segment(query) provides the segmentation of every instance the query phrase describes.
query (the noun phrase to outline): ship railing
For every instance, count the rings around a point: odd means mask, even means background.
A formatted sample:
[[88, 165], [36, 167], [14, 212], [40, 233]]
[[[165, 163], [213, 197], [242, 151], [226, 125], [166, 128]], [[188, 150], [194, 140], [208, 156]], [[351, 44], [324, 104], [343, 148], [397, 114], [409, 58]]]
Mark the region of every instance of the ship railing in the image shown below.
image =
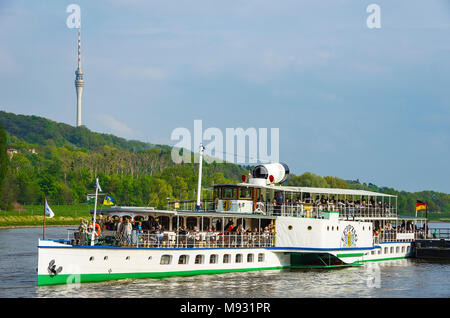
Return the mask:
[[450, 239], [450, 228], [430, 228], [429, 231], [431, 238], [436, 239]]
[[[180, 201], [169, 201], [168, 204], [168, 208], [171, 210], [192, 211], [195, 211], [197, 206], [197, 201], [195, 200], [184, 200]], [[202, 211], [214, 211], [215, 209], [215, 205], [213, 200], [201, 200], [200, 203], [200, 208], [198, 208]]]
[[[184, 234], [179, 234], [172, 232], [160, 234], [138, 233], [134, 232], [130, 235], [126, 236], [112, 232], [107, 235], [101, 235], [95, 239], [95, 245], [118, 246], [145, 247], [168, 248], [197, 248], [232, 247], [270, 247], [274, 246], [274, 234], [270, 233], [255, 234], [251, 233], [241, 234], [224, 234], [216, 232], [203, 232]], [[70, 239], [71, 245], [90, 245], [90, 235], [84, 235], [75, 232], [74, 238]]]
[[378, 233], [374, 234], [373, 238], [374, 244], [377, 244], [391, 242], [410, 242], [415, 240], [421, 237], [421, 235], [420, 231], [385, 231], [387, 232]]
[[310, 206], [303, 204], [286, 204], [278, 205], [271, 203], [266, 203], [264, 214], [271, 216], [281, 216], [304, 217], [320, 218], [323, 211], [338, 211], [341, 218], [351, 219], [361, 217], [395, 217], [396, 215], [394, 208], [380, 207], [351, 207], [331, 205]]

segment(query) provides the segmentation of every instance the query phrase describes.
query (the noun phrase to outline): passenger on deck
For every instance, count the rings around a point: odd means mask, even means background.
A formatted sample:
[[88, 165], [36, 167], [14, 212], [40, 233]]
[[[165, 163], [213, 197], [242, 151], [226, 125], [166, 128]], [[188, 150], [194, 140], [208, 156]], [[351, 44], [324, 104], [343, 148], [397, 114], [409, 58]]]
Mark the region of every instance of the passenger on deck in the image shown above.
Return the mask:
[[123, 232], [123, 228], [124, 224], [123, 219], [124, 218], [120, 217], [118, 222], [117, 224], [115, 238], [116, 236], [116, 242], [118, 242], [118, 243], [122, 241]]
[[150, 220], [150, 216], [147, 216], [145, 220], [142, 223], [142, 229], [144, 233], [147, 233], [151, 228]]
[[99, 224], [101, 230], [105, 229], [104, 228], [104, 222], [103, 215], [101, 214], [99, 214], [98, 219], [96, 221], [97, 224]]
[[225, 228], [225, 232], [232, 232], [230, 231], [234, 228], [233, 221], [229, 221], [225, 227], [224, 230]]
[[155, 231], [156, 237], [158, 241], [159, 244], [161, 244], [163, 240], [164, 236], [164, 227], [160, 224], [159, 224]]
[[132, 223], [131, 225], [130, 219], [127, 218], [123, 226], [123, 239], [126, 240], [126, 244], [129, 245], [130, 245], [131, 241], [132, 227]]
[[114, 221], [111, 216], [108, 216], [105, 226], [107, 228], [105, 229], [111, 232], [115, 230]]
[[85, 245], [87, 240], [87, 226], [84, 219], [81, 219], [79, 228], [78, 228], [80, 235], [80, 243], [81, 245]]

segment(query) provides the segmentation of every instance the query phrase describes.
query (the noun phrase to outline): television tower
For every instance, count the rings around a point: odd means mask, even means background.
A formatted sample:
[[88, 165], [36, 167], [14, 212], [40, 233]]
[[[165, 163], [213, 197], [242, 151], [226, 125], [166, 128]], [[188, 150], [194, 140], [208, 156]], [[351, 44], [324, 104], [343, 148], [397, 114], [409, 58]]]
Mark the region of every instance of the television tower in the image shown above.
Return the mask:
[[84, 87], [83, 72], [81, 69], [81, 22], [79, 19], [78, 32], [78, 66], [76, 71], [75, 72], [76, 76], [75, 83], [77, 98], [77, 122], [76, 126], [78, 127], [82, 125], [81, 118], [81, 100], [83, 88]]

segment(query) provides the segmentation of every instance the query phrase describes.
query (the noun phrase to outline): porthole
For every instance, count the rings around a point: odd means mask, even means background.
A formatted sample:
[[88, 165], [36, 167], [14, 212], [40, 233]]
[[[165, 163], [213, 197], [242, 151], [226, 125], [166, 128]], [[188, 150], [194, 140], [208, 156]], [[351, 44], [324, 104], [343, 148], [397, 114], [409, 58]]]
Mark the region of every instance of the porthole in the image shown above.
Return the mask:
[[288, 227], [288, 230], [292, 230], [293, 228], [292, 224], [291, 226], [290, 224]]
[[241, 263], [243, 258], [242, 255], [243, 254], [236, 254], [235, 261], [237, 263]]
[[128, 256], [127, 255], [126, 260], [130, 260], [130, 256]]
[[149, 256], [148, 259], [149, 262], [152, 258], [152, 256]]
[[259, 253], [258, 256], [258, 262], [264, 262], [264, 258], [265, 258], [263, 253]]
[[162, 255], [161, 259], [160, 264], [165, 265], [169, 265], [171, 263], [172, 257], [171, 255]]
[[104, 256], [104, 259], [105, 261], [108, 260], [108, 256]]
[[92, 255], [89, 259], [89, 261], [93, 261], [94, 259], [94, 257]]
[[308, 226], [307, 228], [308, 230], [312, 230], [312, 226]]

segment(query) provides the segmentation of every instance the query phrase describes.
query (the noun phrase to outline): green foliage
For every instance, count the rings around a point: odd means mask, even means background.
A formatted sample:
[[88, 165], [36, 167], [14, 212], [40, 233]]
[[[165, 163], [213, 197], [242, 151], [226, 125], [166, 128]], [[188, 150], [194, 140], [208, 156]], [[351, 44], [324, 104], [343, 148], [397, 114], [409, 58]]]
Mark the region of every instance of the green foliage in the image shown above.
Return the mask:
[[[0, 126], [0, 185], [4, 173], [4, 186], [0, 193], [0, 208], [13, 210], [14, 204], [42, 204], [45, 195], [52, 204], [71, 204], [86, 203], [86, 194], [95, 192], [95, 179], [98, 175], [103, 190], [113, 197], [118, 205], [152, 206], [158, 208], [166, 208], [168, 198], [182, 200], [195, 200], [198, 176], [198, 164], [174, 164], [171, 158], [171, 147], [154, 145], [137, 141], [130, 141], [110, 135], [92, 132], [85, 127], [77, 128], [64, 124], [54, 122], [41, 117], [17, 115], [0, 111], [0, 121], [10, 135], [5, 135]], [[292, 174], [284, 185], [360, 189], [397, 195], [399, 212], [414, 213], [416, 200], [428, 202], [430, 212], [450, 212], [450, 195], [431, 191], [412, 193], [369, 184], [361, 184], [359, 180], [349, 181], [330, 176], [322, 177], [309, 172], [297, 176]], [[214, 184], [235, 183], [240, 182], [242, 173], [247, 175], [250, 168], [228, 163], [203, 163], [202, 185], [204, 189]], [[19, 151], [10, 161], [6, 154], [6, 147], [12, 147]]]
[[0, 191], [3, 187], [5, 179], [8, 169], [9, 159], [7, 153], [7, 135], [5, 130], [1, 124], [0, 127]]

